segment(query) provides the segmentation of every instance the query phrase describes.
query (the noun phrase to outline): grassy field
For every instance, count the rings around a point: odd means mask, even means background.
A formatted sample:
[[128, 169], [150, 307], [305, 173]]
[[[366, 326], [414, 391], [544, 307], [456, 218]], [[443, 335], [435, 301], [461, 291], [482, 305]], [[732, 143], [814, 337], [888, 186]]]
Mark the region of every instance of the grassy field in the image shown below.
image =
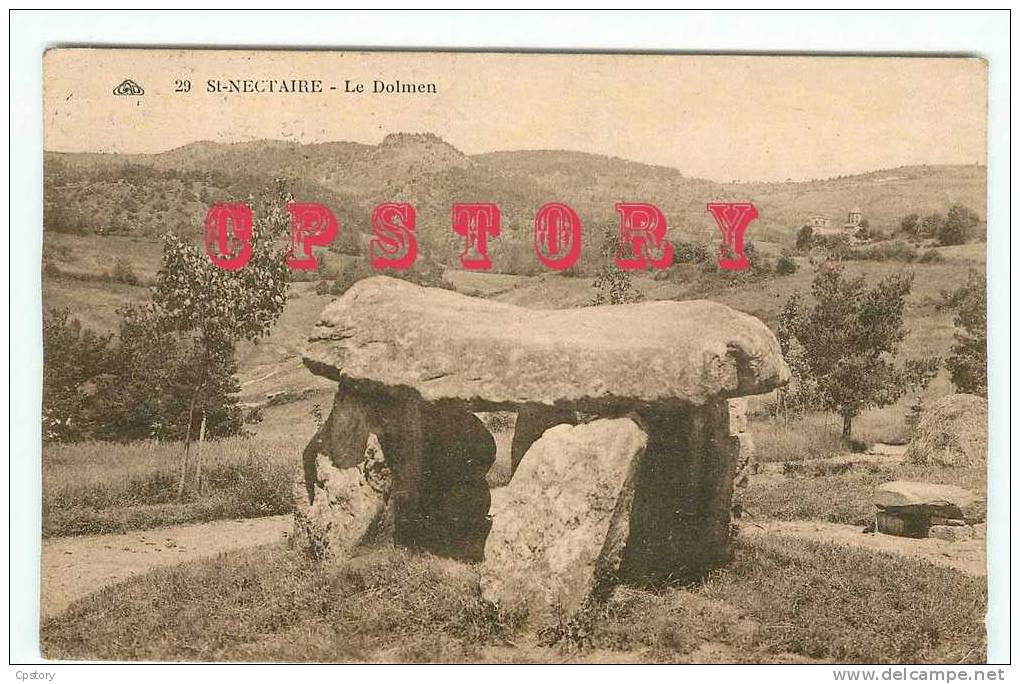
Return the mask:
[[47, 445], [43, 451], [42, 536], [95, 534], [222, 519], [255, 517], [285, 513], [292, 510], [291, 488], [297, 472], [300, 453], [289, 439], [256, 438], [229, 438], [206, 443], [204, 450], [204, 490], [201, 496], [191, 493], [183, 501], [176, 497], [182, 450], [181, 444], [146, 442], [123, 444], [93, 442], [65, 445]]
[[652, 591], [620, 588], [608, 603], [556, 629], [536, 633], [525, 630], [520, 616], [505, 615], [481, 598], [474, 567], [392, 548], [377, 549], [338, 565], [323, 567], [283, 544], [247, 550], [154, 572], [94, 594], [42, 625], [42, 647], [46, 658], [149, 660], [459, 662], [978, 662], [984, 658], [985, 582], [931, 564], [868, 552], [784, 539], [739, 541], [734, 562], [699, 585]]
[[256, 517], [286, 513], [293, 509], [291, 487], [300, 469], [301, 451], [316, 429], [311, 410], [317, 403], [327, 414], [332, 396], [319, 394], [272, 407], [250, 437], [238, 437], [208, 442], [203, 446], [205, 487], [201, 497], [191, 493], [182, 501], [176, 497], [182, 454], [181, 443], [134, 442], [129, 444], [98, 442], [45, 445], [42, 453], [43, 489], [43, 537], [94, 534], [223, 519]]

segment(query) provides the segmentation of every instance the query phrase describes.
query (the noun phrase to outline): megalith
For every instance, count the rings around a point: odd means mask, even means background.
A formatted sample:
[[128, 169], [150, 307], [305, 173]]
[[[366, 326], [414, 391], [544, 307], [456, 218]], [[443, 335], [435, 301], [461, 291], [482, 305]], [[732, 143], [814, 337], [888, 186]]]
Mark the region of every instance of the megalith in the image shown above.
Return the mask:
[[599, 598], [615, 586], [630, 533], [631, 511], [639, 469], [647, 444], [647, 435], [632, 418], [601, 419], [577, 426], [562, 424], [548, 430], [534, 443], [514, 478], [500, 493], [492, 508], [493, 526], [485, 547], [485, 561], [479, 570], [483, 597], [509, 610], [520, 609], [536, 627], [551, 627], [566, 621], [591, 598]]
[[[790, 376], [773, 333], [758, 319], [708, 301], [653, 302], [562, 310], [533, 310], [376, 276], [359, 282], [325, 309], [309, 338], [303, 361], [311, 371], [337, 382], [337, 399], [329, 419], [305, 450], [305, 487], [299, 491], [298, 514], [311, 546], [347, 553], [362, 540], [382, 536], [395, 543], [483, 564], [481, 571], [491, 596], [508, 596], [512, 585], [500, 586], [500, 563], [509, 563], [508, 584], [534, 578], [527, 595], [541, 595], [537, 587], [558, 587], [560, 605], [576, 606], [581, 598], [566, 592], [555, 561], [572, 556], [586, 578], [579, 593], [589, 596], [605, 581], [652, 583], [698, 575], [728, 558], [732, 491], [745, 453], [745, 416], [727, 400], [769, 391], [786, 383]], [[518, 414], [511, 452], [515, 473], [492, 507], [484, 476], [496, 453], [493, 439], [474, 413], [509, 410]], [[571, 543], [542, 531], [548, 524], [565, 528], [579, 521], [590, 526]], [[514, 540], [534, 544], [534, 568]], [[352, 505], [360, 492], [368, 503]]]

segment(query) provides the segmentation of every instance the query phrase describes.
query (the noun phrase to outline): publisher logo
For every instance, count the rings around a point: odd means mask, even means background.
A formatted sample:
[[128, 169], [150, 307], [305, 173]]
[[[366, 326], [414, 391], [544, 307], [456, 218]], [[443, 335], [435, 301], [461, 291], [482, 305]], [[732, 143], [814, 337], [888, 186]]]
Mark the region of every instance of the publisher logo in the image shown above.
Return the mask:
[[126, 79], [113, 90], [113, 95], [124, 96], [140, 96], [144, 95], [144, 89], [132, 80], [130, 79]]

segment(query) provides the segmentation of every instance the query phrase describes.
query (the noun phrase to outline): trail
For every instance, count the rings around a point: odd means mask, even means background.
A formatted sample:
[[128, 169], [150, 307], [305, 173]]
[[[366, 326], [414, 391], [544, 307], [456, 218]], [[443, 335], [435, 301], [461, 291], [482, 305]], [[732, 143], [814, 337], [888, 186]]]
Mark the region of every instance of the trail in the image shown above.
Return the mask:
[[232, 550], [280, 541], [292, 529], [293, 518], [290, 514], [254, 519], [221, 521], [135, 531], [125, 533], [43, 539], [41, 558], [41, 616], [44, 620], [57, 615], [75, 601], [114, 583], [118, 583], [157, 567], [174, 565]]
[[861, 527], [824, 522], [799, 520], [791, 521], [766, 520], [741, 523], [740, 534], [750, 537], [758, 535], [782, 535], [814, 541], [918, 558], [940, 565], [952, 568], [972, 576], [980, 577], [987, 576], [985, 539], [974, 539], [952, 542], [934, 538], [916, 539], [883, 534], [863, 533]]

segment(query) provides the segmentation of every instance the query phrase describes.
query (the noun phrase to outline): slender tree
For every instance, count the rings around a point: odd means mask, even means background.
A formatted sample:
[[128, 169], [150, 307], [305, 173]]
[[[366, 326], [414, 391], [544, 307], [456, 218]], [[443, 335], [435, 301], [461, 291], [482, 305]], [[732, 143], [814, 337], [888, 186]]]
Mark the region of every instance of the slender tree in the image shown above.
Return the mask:
[[251, 259], [244, 268], [230, 272], [215, 266], [201, 248], [172, 234], [165, 235], [161, 266], [153, 292], [153, 305], [160, 321], [179, 334], [190, 336], [195, 345], [191, 360], [193, 371], [190, 381], [183, 460], [178, 490], [181, 497], [185, 493], [190, 465], [190, 451], [197, 416], [199, 448], [194, 464], [196, 488], [200, 491], [202, 463], [201, 444], [204, 439], [211, 405], [208, 398], [219, 393], [210, 391], [214, 384], [223, 381], [224, 371], [234, 363], [235, 345], [241, 341], [255, 341], [268, 334], [282, 312], [286, 299], [289, 282], [283, 237], [290, 222], [285, 207], [289, 197], [283, 185], [278, 184], [271, 198], [262, 198], [253, 227]]
[[813, 303], [808, 304], [799, 293], [792, 295], [781, 311], [778, 334], [784, 355], [796, 351], [801, 369], [823, 409], [837, 413], [843, 419], [842, 436], [845, 441], [851, 440], [853, 421], [864, 409], [891, 404], [910, 389], [927, 384], [938, 370], [939, 360], [935, 358], [916, 360], [898, 366], [895, 361], [906, 332], [903, 322], [903, 308], [913, 280], [912, 273], [894, 273], [869, 289], [862, 277], [845, 277], [843, 266], [834, 261], [821, 266], [812, 283]]

